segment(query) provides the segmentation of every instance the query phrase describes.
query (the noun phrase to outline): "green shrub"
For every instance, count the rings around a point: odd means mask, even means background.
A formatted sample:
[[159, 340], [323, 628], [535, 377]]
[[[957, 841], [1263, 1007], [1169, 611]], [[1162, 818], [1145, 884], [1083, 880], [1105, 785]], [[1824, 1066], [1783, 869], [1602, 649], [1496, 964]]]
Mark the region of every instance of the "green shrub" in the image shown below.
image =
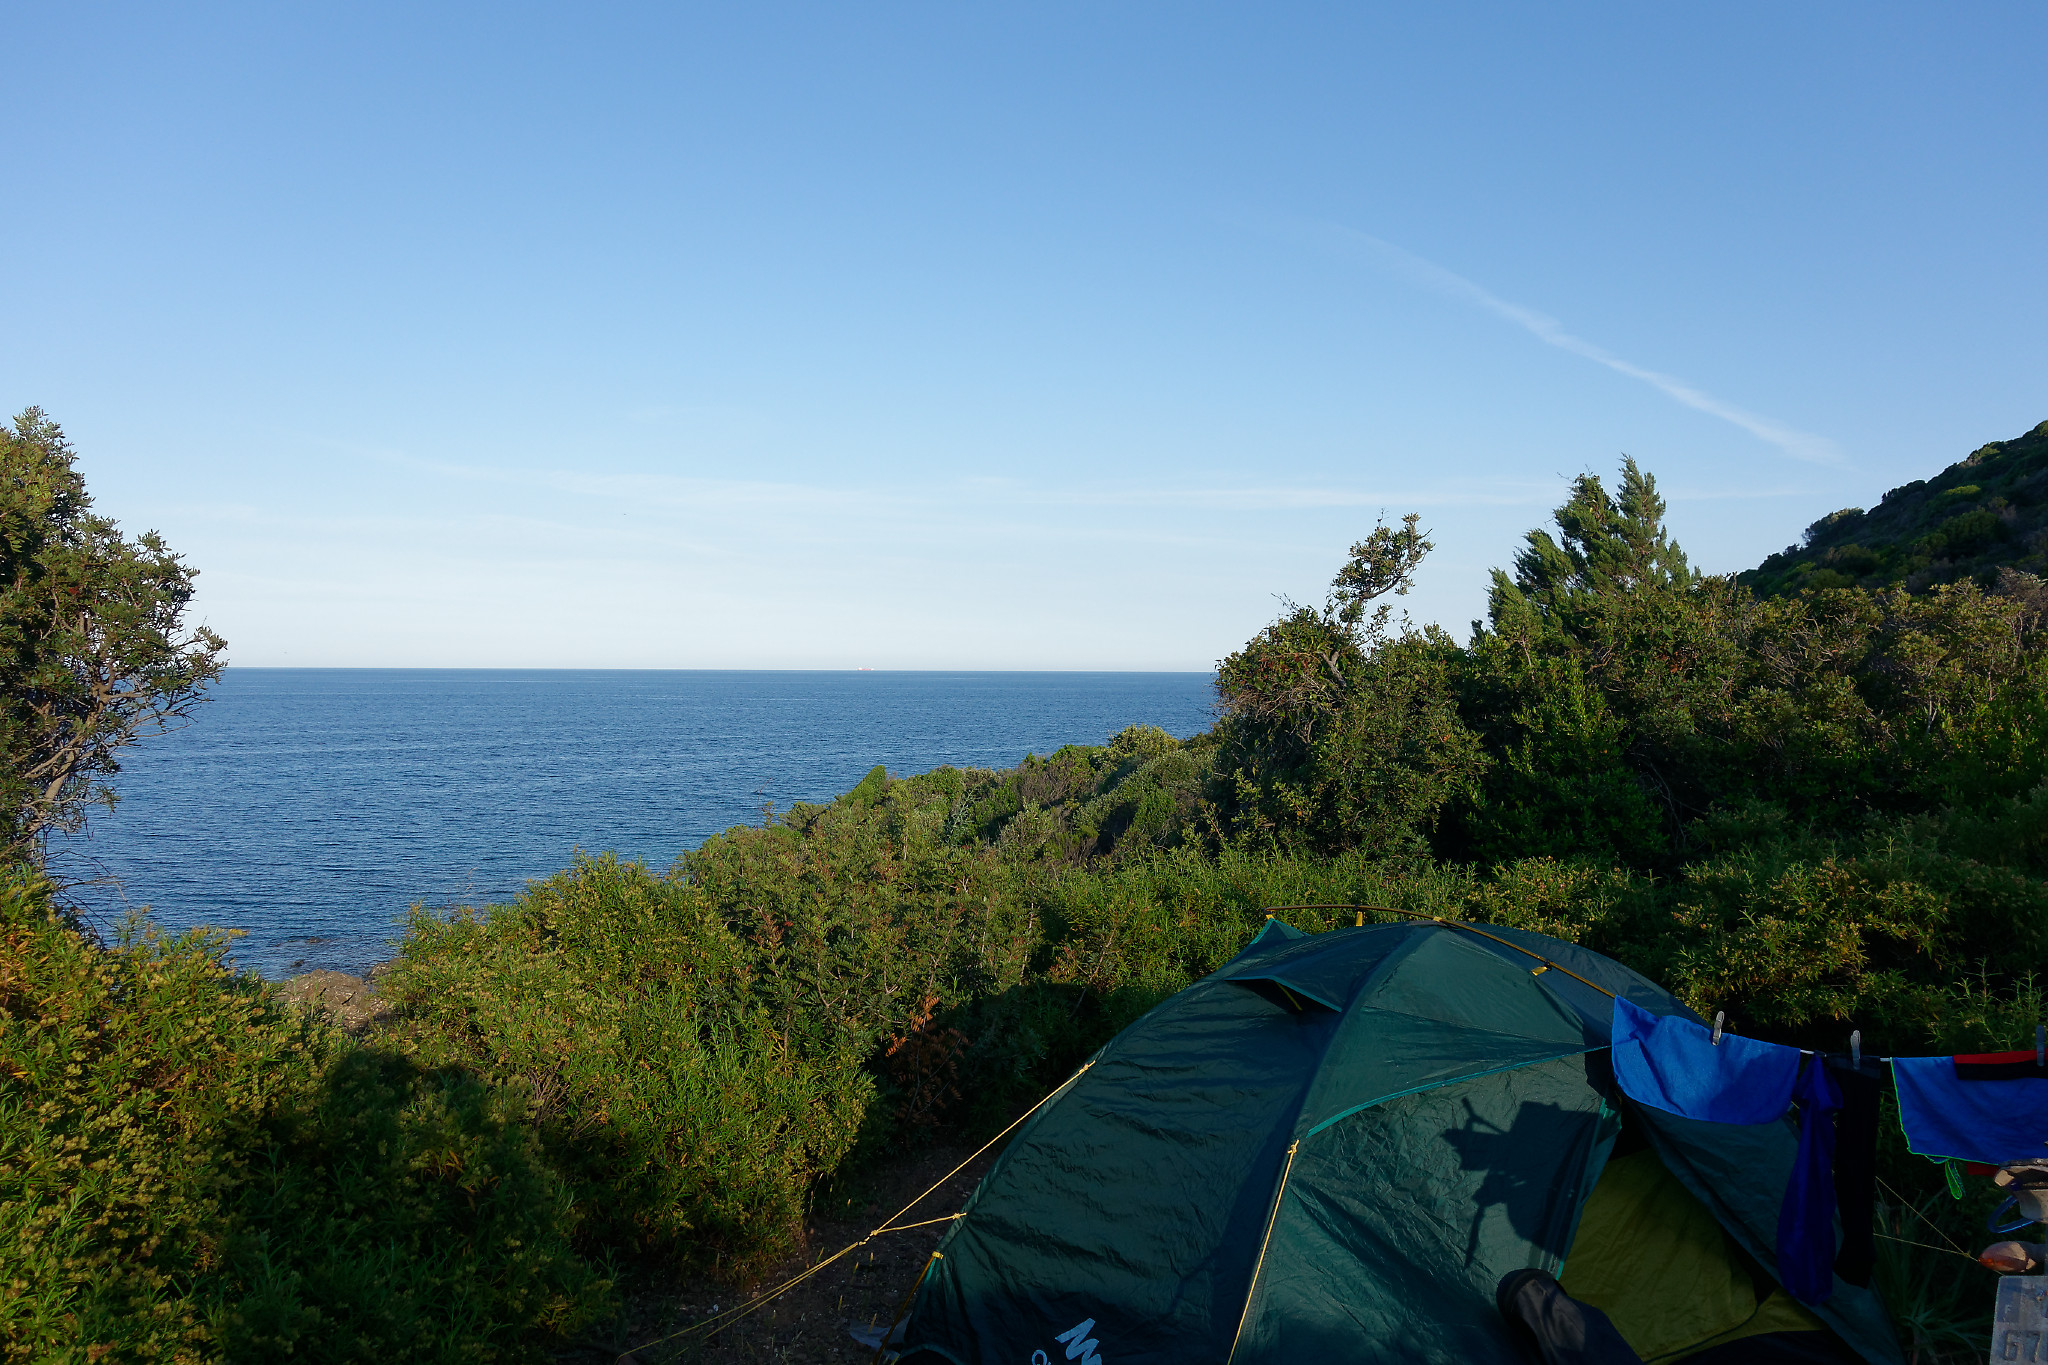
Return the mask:
[[587, 1245], [628, 1254], [660, 1253], [734, 1263], [742, 1275], [782, 1249], [797, 1226], [810, 1182], [836, 1162], [849, 1144], [872, 1086], [859, 1067], [863, 1049], [850, 1040], [818, 1047], [746, 996], [752, 958], [745, 941], [699, 909], [690, 888], [655, 878], [638, 866], [597, 859], [535, 885], [514, 904], [444, 924], [419, 913], [384, 989], [406, 1013], [394, 1043], [424, 1061], [466, 1066], [500, 1086], [519, 1090], [548, 1160], [575, 1185]]
[[1949, 518], [1942, 522], [1936, 533], [1949, 555], [1973, 555], [2001, 536], [2006, 528], [1996, 513], [1987, 509], [1978, 509]]
[[1590, 685], [1577, 661], [1545, 660], [1511, 687], [1520, 703], [1501, 726], [1501, 757], [1487, 776], [1480, 795], [1457, 812], [1455, 832], [1445, 841], [1482, 865], [1530, 857], [1590, 857], [1640, 866], [1655, 861], [1669, 845], [1668, 815], [1629, 760], [1630, 733], [1598, 688]]
[[799, 1234], [808, 1192], [850, 1152], [880, 1086], [885, 1098], [928, 1108], [934, 1096], [896, 1093], [881, 1055], [892, 1041], [935, 1028], [936, 1014], [1019, 982], [1033, 944], [1027, 917], [991, 854], [946, 843], [947, 784], [892, 783], [831, 807], [798, 807], [776, 824], [714, 837], [666, 876], [604, 857], [532, 885], [515, 903], [445, 922], [418, 913], [385, 989], [406, 1014], [399, 1035], [410, 1056], [464, 1064], [498, 1085], [522, 1087], [548, 1158], [575, 1182], [590, 1245], [706, 1265], [742, 1279], [788, 1248]]
[[46, 886], [18, 872], [0, 879], [0, 1354], [10, 1361], [135, 1360], [489, 1361], [534, 1358], [545, 1335], [575, 1329], [606, 1307], [608, 1286], [568, 1249], [569, 1202], [503, 1098], [462, 1072], [426, 1070], [284, 1008], [274, 990], [223, 965], [224, 939], [205, 933], [167, 940], [139, 925], [113, 950], [101, 949], [52, 911]]
[[1220, 772], [1227, 785], [1229, 837], [1249, 844], [1330, 854], [1361, 848], [1376, 856], [1423, 854], [1445, 804], [1471, 793], [1490, 760], [1458, 714], [1454, 645], [1437, 630], [1376, 642], [1343, 632], [1327, 614], [1298, 607], [1219, 665], [1219, 686], [1231, 709], [1218, 730]]
[[[1450, 914], [1470, 881], [1456, 869], [1419, 869], [1404, 860], [1380, 860], [1358, 851], [1328, 858], [1232, 847], [1212, 855], [1188, 848], [1063, 876], [1039, 891], [1047, 932], [1045, 977], [1120, 1003], [1109, 1022], [1113, 1028], [1222, 965], [1261, 929], [1269, 906], [1377, 904]], [[1315, 932], [1353, 922], [1349, 910], [1290, 910], [1283, 919]]]

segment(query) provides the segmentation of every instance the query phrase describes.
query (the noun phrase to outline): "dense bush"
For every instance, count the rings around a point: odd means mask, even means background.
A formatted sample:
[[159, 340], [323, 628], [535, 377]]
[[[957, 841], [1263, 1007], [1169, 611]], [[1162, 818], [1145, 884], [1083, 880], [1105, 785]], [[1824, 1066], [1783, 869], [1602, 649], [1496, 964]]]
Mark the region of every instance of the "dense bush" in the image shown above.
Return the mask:
[[386, 989], [406, 1013], [402, 1046], [419, 1058], [462, 1063], [498, 1084], [523, 1087], [551, 1161], [578, 1183], [588, 1236], [598, 1245], [704, 1262], [743, 1276], [790, 1245], [815, 1179], [839, 1165], [869, 1119], [886, 1127], [891, 1105], [869, 1114], [878, 1084], [895, 1102], [930, 1109], [932, 1075], [897, 1076], [884, 1059], [913, 1036], [934, 1033], [936, 1013], [999, 994], [1022, 980], [1035, 937], [1009, 871], [990, 849], [949, 841], [946, 827], [965, 791], [962, 775], [946, 770], [912, 782], [866, 784], [832, 807], [801, 806], [775, 823], [710, 839], [667, 876], [609, 859], [587, 860], [484, 915], [443, 922], [419, 915]]
[[1785, 599], [1757, 599], [1729, 580], [1696, 577], [1673, 550], [1657, 550], [1625, 568], [1633, 546], [1658, 546], [1664, 536], [1654, 484], [1630, 465], [1619, 501], [1610, 501], [1596, 478], [1581, 477], [1558, 521], [1578, 528], [1560, 549], [1545, 537], [1519, 560], [1514, 580], [1497, 574], [1490, 619], [1461, 658], [1465, 719], [1499, 758], [1475, 803], [1453, 811], [1441, 854], [1487, 859], [1545, 853], [1615, 858], [1634, 866], [1667, 868], [1692, 852], [1689, 824], [1716, 811], [1764, 798], [1819, 828], [1850, 830], [1872, 815], [1931, 811], [1953, 803], [2021, 795], [2048, 779], [2042, 720], [2048, 717], [2048, 650], [2039, 580], [2008, 571], [1993, 593], [1963, 582], [1916, 597], [1901, 591], [1825, 590]]
[[700, 912], [691, 889], [633, 866], [601, 860], [553, 878], [483, 919], [418, 923], [385, 987], [410, 1015], [398, 1032], [399, 1045], [412, 1056], [464, 1065], [526, 1096], [527, 1112], [552, 1163], [575, 1183], [590, 1244], [636, 1254], [675, 1253], [731, 1262], [742, 1275], [779, 1250], [796, 1224], [811, 1180], [838, 1161], [850, 1144], [872, 1087], [853, 1041], [790, 1026], [749, 989], [758, 967], [745, 937]]
[[488, 1361], [532, 1358], [543, 1339], [603, 1312], [609, 1288], [567, 1245], [570, 1209], [564, 1186], [543, 1168], [511, 1098], [458, 1071], [428, 1069], [283, 1008], [273, 988], [223, 966], [221, 937], [202, 934], [167, 940], [145, 931], [105, 950], [52, 911], [46, 885], [18, 872], [0, 879], [0, 1306], [0, 1356], [19, 1361]]
[[1385, 857], [1423, 854], [1445, 804], [1470, 794], [1491, 761], [1457, 713], [1456, 646], [1437, 629], [1392, 631], [1391, 608], [1383, 603], [1367, 616], [1367, 604], [1386, 594], [1404, 595], [1430, 546], [1410, 515], [1398, 531], [1383, 525], [1352, 549], [1321, 609], [1289, 603], [1279, 619], [1218, 665], [1217, 688], [1226, 715], [1216, 729], [1219, 816], [1211, 825], [1230, 844], [1330, 854], [1363, 847]]

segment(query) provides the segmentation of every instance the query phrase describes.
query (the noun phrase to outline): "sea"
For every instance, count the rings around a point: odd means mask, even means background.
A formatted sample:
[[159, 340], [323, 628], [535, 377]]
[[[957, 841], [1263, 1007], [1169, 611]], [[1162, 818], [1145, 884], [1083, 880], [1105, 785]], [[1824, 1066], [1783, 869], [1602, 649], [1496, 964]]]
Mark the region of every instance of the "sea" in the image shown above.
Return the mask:
[[84, 834], [54, 844], [50, 857], [90, 922], [111, 940], [137, 910], [171, 933], [204, 925], [232, 931], [236, 965], [275, 979], [320, 968], [359, 974], [389, 956], [407, 910], [502, 902], [584, 854], [611, 852], [662, 870], [712, 834], [846, 791], [878, 763], [898, 777], [945, 766], [1006, 767], [1070, 743], [1099, 743], [1129, 724], [1153, 724], [1185, 738], [1214, 722], [1210, 673], [455, 670], [229, 668], [183, 728], [123, 750], [115, 811], [96, 810]]

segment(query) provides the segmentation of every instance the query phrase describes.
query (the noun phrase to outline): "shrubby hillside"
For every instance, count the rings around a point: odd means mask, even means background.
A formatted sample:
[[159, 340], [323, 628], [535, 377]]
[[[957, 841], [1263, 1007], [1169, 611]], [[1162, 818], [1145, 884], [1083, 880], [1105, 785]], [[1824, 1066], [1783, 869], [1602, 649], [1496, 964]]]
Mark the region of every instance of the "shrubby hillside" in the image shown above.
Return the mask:
[[1989, 586], [1999, 568], [2011, 567], [2037, 574], [2048, 572], [2048, 421], [2014, 439], [1989, 443], [1931, 479], [1914, 481], [1887, 493], [1875, 509], [1845, 508], [1813, 522], [1801, 540], [1740, 577], [1745, 584], [1761, 594], [1778, 595], [1810, 588], [1903, 586], [1916, 591], [1935, 584], [1972, 579]]

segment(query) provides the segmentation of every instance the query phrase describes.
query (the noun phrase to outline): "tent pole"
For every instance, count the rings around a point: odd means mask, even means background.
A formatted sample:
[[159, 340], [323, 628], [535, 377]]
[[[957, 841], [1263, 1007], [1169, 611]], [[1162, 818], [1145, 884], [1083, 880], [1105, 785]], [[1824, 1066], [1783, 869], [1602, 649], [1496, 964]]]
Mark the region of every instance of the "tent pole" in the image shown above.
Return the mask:
[[1226, 1363], [1228, 1365], [1233, 1361], [1249, 1317], [1249, 1313], [1258, 1284], [1266, 1251], [1277, 1221], [1277, 1216], [1294, 1160], [1301, 1141], [1297, 1139], [1287, 1148], [1287, 1159], [1275, 1192], [1242, 1312]]
[[933, 1266], [943, 1258], [943, 1254], [935, 1250], [922, 1268], [919, 1275], [902, 1301], [888, 1329], [884, 1332], [870, 1363], [876, 1365], [883, 1360], [890, 1339], [909, 1313], [918, 1292]]

